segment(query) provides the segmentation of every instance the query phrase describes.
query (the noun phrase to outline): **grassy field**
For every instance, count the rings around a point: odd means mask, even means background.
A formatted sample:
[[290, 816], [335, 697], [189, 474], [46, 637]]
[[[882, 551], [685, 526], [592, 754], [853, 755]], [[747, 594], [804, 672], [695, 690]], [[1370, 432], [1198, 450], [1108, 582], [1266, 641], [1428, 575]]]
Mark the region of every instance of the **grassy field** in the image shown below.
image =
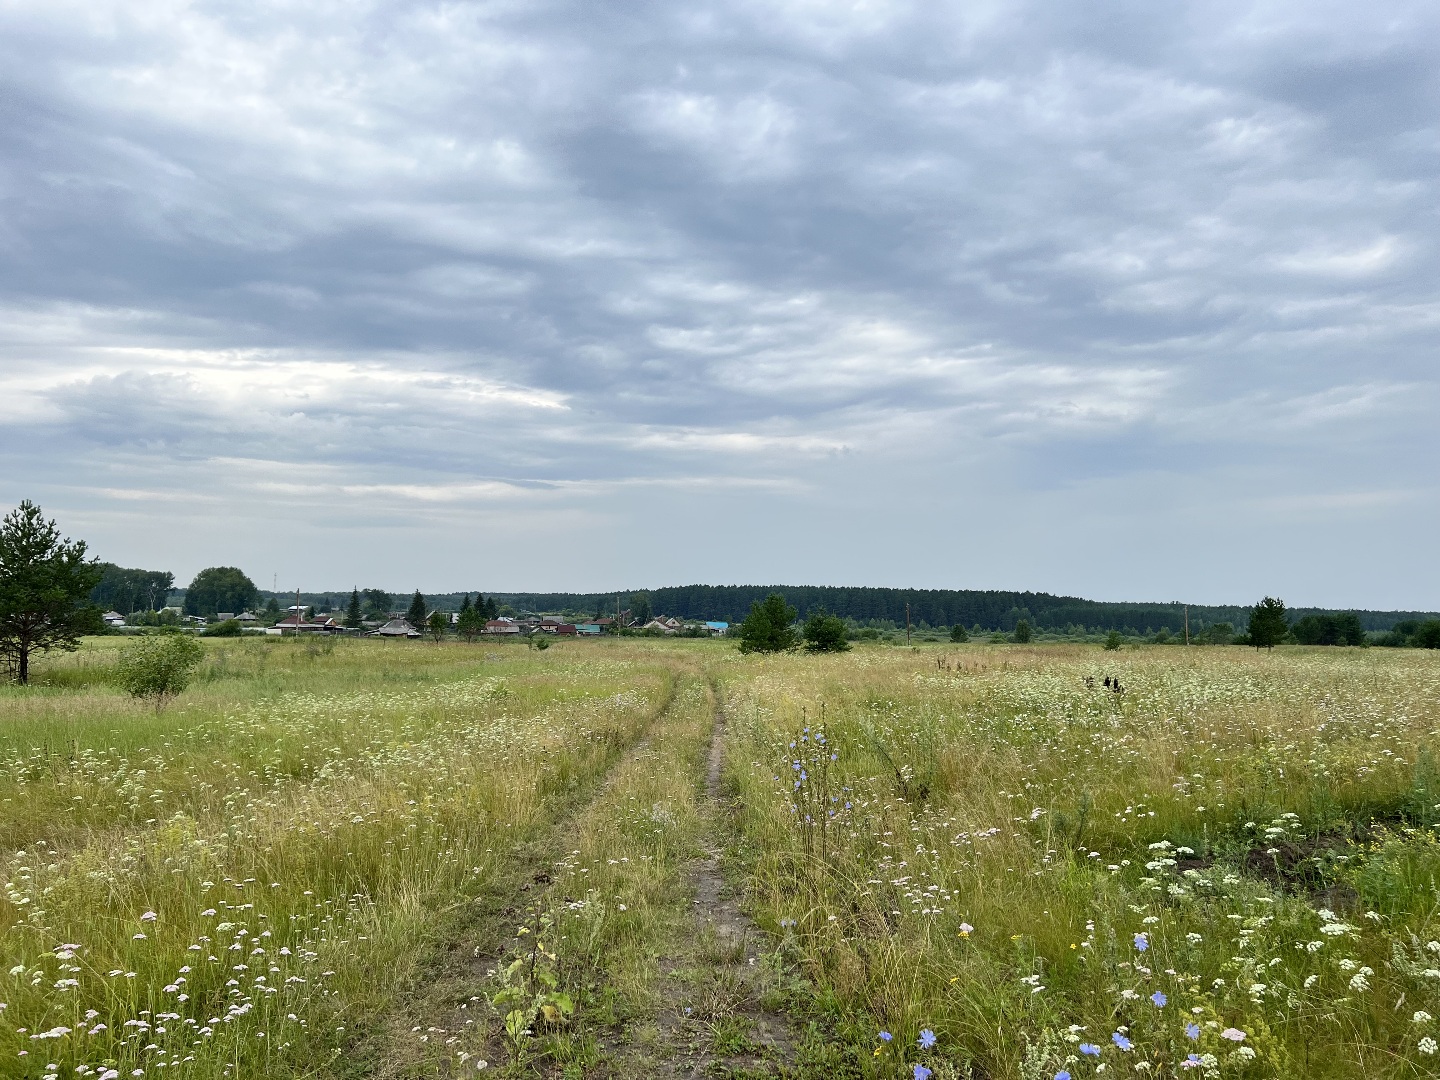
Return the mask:
[[1088, 1078], [1092, 1076], [1407, 1077], [1440, 1073], [1440, 922], [1436, 910], [1440, 655], [1418, 650], [1144, 648], [1113, 653], [1089, 645], [864, 647], [839, 656], [743, 657], [722, 641], [578, 641], [535, 652], [522, 646], [258, 639], [211, 642], [194, 686], [159, 714], [114, 689], [115, 638], [42, 663], [34, 686], [0, 688], [0, 829], [5, 851], [0, 1076], [178, 1077], [535, 1075], [573, 1077], [719, 1076]]

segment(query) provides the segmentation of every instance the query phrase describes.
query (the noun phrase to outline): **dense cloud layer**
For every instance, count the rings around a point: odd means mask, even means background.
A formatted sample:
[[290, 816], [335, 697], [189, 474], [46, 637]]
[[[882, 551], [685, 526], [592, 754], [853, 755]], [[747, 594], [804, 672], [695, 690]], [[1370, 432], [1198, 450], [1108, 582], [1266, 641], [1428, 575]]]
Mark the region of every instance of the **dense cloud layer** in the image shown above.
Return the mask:
[[0, 11], [0, 457], [4, 500], [34, 497], [106, 557], [178, 571], [229, 561], [291, 586], [599, 588], [699, 580], [1033, 587], [1112, 598], [1243, 600], [1266, 590], [1306, 603], [1440, 607], [1427, 541], [1436, 529], [1437, 178], [1440, 173], [1440, 11], [1430, 4], [1115, 4], [725, 3], [122, 3], [46, 0]]

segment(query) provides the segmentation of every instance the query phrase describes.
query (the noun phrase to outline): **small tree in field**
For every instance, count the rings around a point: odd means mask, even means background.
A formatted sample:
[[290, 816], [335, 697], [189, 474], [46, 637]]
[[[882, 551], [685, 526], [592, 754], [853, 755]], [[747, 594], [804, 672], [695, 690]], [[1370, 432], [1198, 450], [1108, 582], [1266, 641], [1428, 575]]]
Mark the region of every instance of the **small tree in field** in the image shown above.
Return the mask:
[[951, 627], [949, 634], [949, 638], [952, 643], [961, 643], [968, 642], [969, 638], [969, 634], [963, 624], [957, 623]]
[[426, 625], [428, 631], [434, 642], [439, 643], [443, 638], [450, 624], [448, 613], [436, 610], [429, 615]]
[[456, 624], [456, 632], [470, 644], [484, 631], [485, 618], [482, 607], [472, 604], [467, 593], [462, 603]]
[[416, 590], [411, 600], [407, 613], [407, 621], [417, 630], [424, 631], [427, 623], [426, 602], [420, 591]]
[[353, 588], [346, 615], [345, 624], [348, 628], [355, 629], [360, 628], [363, 618], [361, 603], [358, 590]]
[[78, 647], [80, 634], [92, 632], [96, 613], [88, 606], [88, 596], [102, 576], [102, 567], [85, 559], [86, 543], [62, 538], [54, 521], [46, 521], [40, 508], [26, 499], [0, 522], [0, 657], [9, 665], [19, 683], [28, 683], [30, 658], [34, 652], [55, 649], [72, 651]]
[[1250, 616], [1248, 630], [1249, 643], [1257, 648], [1273, 649], [1274, 645], [1281, 643], [1287, 635], [1289, 628], [1285, 606], [1281, 600], [1267, 596], [1253, 608]]
[[1113, 629], [1108, 632], [1104, 641], [1103, 646], [1106, 651], [1117, 651], [1121, 648], [1123, 639], [1119, 631]]
[[203, 658], [203, 647], [193, 636], [176, 632], [144, 635], [122, 651], [117, 670], [120, 685], [135, 697], [154, 698], [157, 713], [167, 700], [183, 691], [188, 685], [194, 670]]
[[799, 645], [800, 637], [793, 625], [797, 617], [797, 611], [788, 605], [780, 594], [772, 593], [763, 601], [754, 601], [750, 612], [740, 626], [738, 633], [741, 653], [762, 652], [777, 652], [793, 650]]
[[807, 652], [835, 652], [846, 651], [851, 647], [846, 638], [846, 629], [844, 621], [821, 610], [816, 610], [807, 620], [803, 628], [803, 635]]
[[1012, 637], [1014, 642], [1023, 644], [1028, 643], [1032, 640], [1032, 628], [1027, 620], [1021, 619], [1016, 624]]

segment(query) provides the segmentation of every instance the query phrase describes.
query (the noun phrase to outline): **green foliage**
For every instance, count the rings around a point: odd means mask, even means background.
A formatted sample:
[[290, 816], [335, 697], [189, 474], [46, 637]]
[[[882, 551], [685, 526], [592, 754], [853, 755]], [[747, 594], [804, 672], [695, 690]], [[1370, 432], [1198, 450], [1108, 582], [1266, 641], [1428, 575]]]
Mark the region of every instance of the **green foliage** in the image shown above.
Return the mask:
[[1104, 640], [1103, 646], [1106, 651], [1117, 651], [1121, 648], [1123, 641], [1121, 634], [1116, 630], [1109, 631]]
[[650, 621], [653, 617], [649, 593], [644, 591], [631, 594], [629, 603], [632, 621], [640, 625]]
[[483, 631], [486, 618], [482, 606], [484, 602], [483, 596], [478, 598], [479, 603], [472, 605], [468, 593], [463, 600], [456, 624], [456, 632], [468, 642], [473, 643]]
[[849, 650], [850, 646], [846, 636], [846, 627], [844, 621], [821, 610], [814, 613], [806, 620], [802, 631], [806, 650], [812, 652], [837, 652]]
[[1356, 613], [1349, 612], [1338, 614], [1311, 614], [1299, 619], [1291, 628], [1291, 632], [1298, 643], [1305, 645], [1349, 645], [1356, 646], [1365, 644], [1365, 632]]
[[358, 589], [353, 589], [348, 606], [345, 621], [345, 625], [349, 628], [355, 629], [361, 626], [363, 619], [363, 613]]
[[1021, 619], [1016, 623], [1012, 638], [1014, 642], [1022, 644], [1029, 643], [1032, 639], [1032, 629], [1030, 624], [1026, 619]]
[[254, 605], [258, 596], [256, 586], [240, 569], [233, 567], [212, 567], [200, 571], [192, 581], [186, 592], [184, 610], [187, 615], [212, 616], [220, 611], [239, 612], [247, 610]]
[[373, 619], [382, 619], [387, 617], [394, 604], [394, 597], [386, 591], [378, 589], [366, 589], [361, 591], [362, 606], [366, 616]]
[[175, 627], [180, 625], [181, 617], [175, 610], [167, 608], [159, 611], [144, 611], [134, 612], [127, 616], [127, 625], [142, 627]]
[[968, 641], [970, 636], [967, 630], [963, 624], [957, 623], [951, 627], [949, 634], [949, 640], [953, 643], [963, 643]]
[[124, 613], [135, 611], [151, 611], [164, 606], [169, 593], [173, 588], [173, 573], [122, 568], [112, 563], [100, 563], [101, 575], [100, 581], [90, 593], [90, 601], [103, 609], [111, 609]]
[[202, 633], [203, 637], [238, 637], [243, 635], [243, 627], [238, 620], [232, 619], [209, 625]]
[[445, 635], [450, 625], [449, 615], [441, 610], [430, 613], [425, 625], [433, 641], [439, 643]]
[[772, 653], [792, 650], [799, 646], [800, 637], [793, 625], [797, 617], [797, 611], [788, 605], [779, 593], [772, 593], [764, 601], [756, 601], [738, 630], [739, 646], [741, 653]]
[[520, 927], [517, 934], [517, 945], [512, 959], [495, 975], [500, 987], [489, 1000], [503, 1019], [504, 1028], [514, 1060], [524, 1061], [536, 1024], [557, 1025], [565, 1023], [575, 1010], [572, 998], [560, 989], [557, 956], [543, 940], [553, 929], [553, 919], [547, 913], [538, 922], [538, 933], [532, 933], [528, 927]]
[[1431, 619], [1421, 624], [1416, 630], [1413, 639], [1414, 644], [1418, 647], [1433, 649], [1440, 648], [1440, 620]]
[[1224, 645], [1231, 644], [1235, 637], [1234, 626], [1228, 622], [1218, 622], [1204, 629], [1197, 637], [1200, 642], [1213, 645]]
[[549, 648], [551, 643], [549, 635], [544, 633], [536, 632], [529, 635], [529, 642], [533, 648], [543, 651]]
[[1247, 630], [1248, 642], [1256, 648], [1271, 649], [1284, 640], [1289, 630], [1285, 606], [1281, 600], [1266, 596], [1252, 609]]
[[188, 686], [191, 676], [203, 657], [203, 647], [192, 635], [176, 632], [165, 632], [141, 637], [125, 648], [117, 665], [118, 683], [133, 696], [154, 698], [158, 710], [167, 699], [180, 693]]
[[418, 630], [425, 630], [427, 623], [427, 614], [425, 598], [420, 591], [416, 590], [411, 600], [406, 616], [407, 621]]
[[95, 563], [85, 560], [86, 542], [62, 539], [54, 520], [46, 521], [40, 508], [26, 499], [0, 522], [0, 656], [21, 684], [28, 682], [30, 656], [36, 651], [55, 649], [73, 651], [78, 645], [80, 635], [93, 630], [94, 616], [86, 600], [103, 573]]

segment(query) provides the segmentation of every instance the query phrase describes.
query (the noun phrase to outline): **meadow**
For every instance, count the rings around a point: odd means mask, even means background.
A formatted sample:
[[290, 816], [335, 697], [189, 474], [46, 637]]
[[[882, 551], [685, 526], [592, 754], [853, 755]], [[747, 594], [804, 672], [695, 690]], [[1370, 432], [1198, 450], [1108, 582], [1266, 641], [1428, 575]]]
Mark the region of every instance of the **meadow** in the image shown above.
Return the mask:
[[114, 688], [115, 639], [93, 639], [77, 654], [46, 659], [31, 688], [0, 687], [0, 813], [5, 887], [0, 902], [0, 1075], [126, 1077], [390, 1076], [1080, 1078], [1096, 1076], [1412, 1077], [1440, 1072], [1440, 931], [1436, 910], [1440, 655], [1422, 650], [1141, 647], [1116, 653], [1085, 645], [865, 645], [838, 655], [741, 656], [725, 641], [578, 640], [538, 652], [520, 645], [255, 639], [210, 642], [196, 684], [160, 712]]

